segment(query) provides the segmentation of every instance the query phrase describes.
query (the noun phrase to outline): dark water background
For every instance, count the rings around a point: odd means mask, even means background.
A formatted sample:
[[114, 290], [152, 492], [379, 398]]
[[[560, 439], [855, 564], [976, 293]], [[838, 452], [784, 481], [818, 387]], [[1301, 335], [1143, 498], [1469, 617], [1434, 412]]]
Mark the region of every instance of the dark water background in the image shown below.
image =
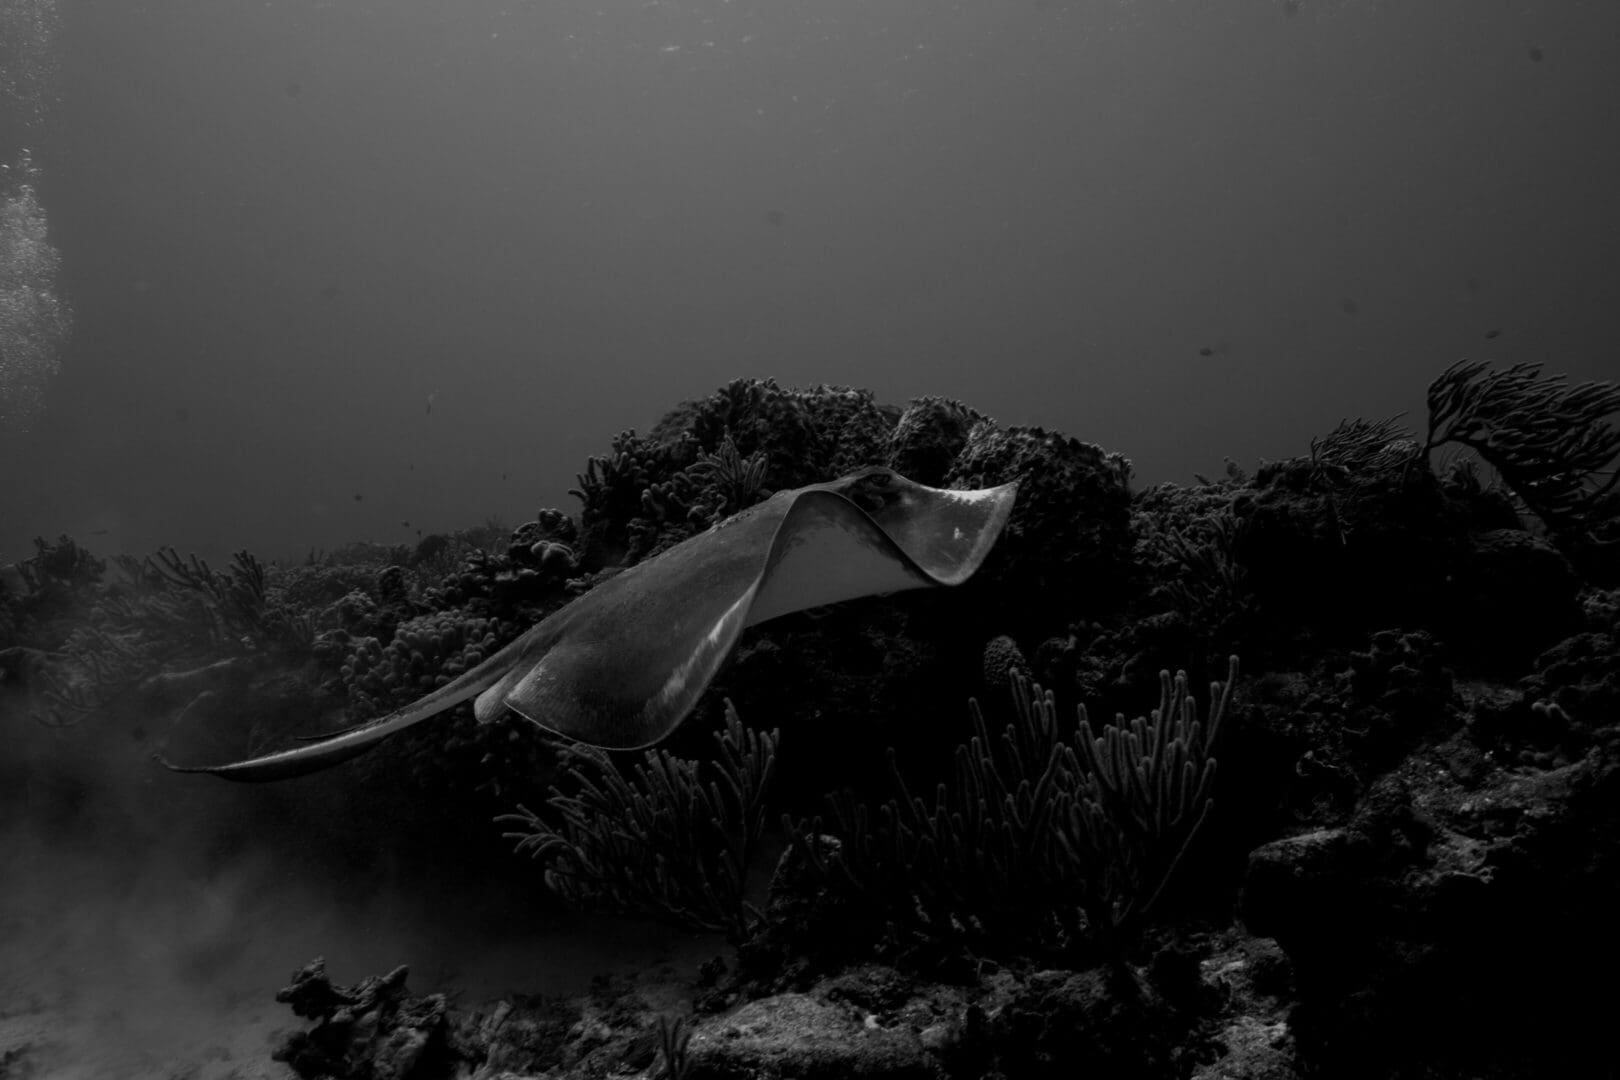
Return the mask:
[[[386, 0], [0, 0], [0, 199], [1, 394], [42, 391], [28, 421], [0, 431], [0, 564], [28, 555], [32, 536], [70, 533], [102, 554], [172, 545], [217, 561], [240, 546], [272, 559], [358, 539], [393, 541], [574, 504], [565, 489], [612, 435], [740, 375], [867, 386], [885, 400], [954, 395], [1007, 423], [1052, 425], [1132, 457], [1141, 484], [1296, 454], [1345, 416], [1421, 415], [1423, 386], [1451, 360], [1540, 361], [1577, 378], [1615, 377], [1620, 305], [1620, 7], [1604, 1], [1144, 0], [812, 0]], [[155, 772], [135, 731], [51, 732], [6, 715], [0, 782], [0, 1050], [21, 1044], [48, 1076], [270, 1076], [267, 1033], [293, 1019], [268, 999], [294, 966], [325, 952], [342, 982], [412, 962], [414, 988], [564, 990], [617, 963], [646, 964], [667, 948], [633, 930], [537, 928], [520, 903], [443, 873], [364, 854], [386, 825], [369, 820], [309, 852], [285, 841], [343, 785], [339, 774], [270, 792]], [[72, 310], [54, 359], [18, 350], [19, 282]], [[48, 250], [19, 257], [21, 232], [48, 222]]]
[[3, 129], [32, 148], [75, 329], [31, 433], [0, 435], [0, 560], [28, 554], [31, 536], [67, 531], [108, 551], [172, 544], [216, 558], [245, 545], [270, 558], [359, 538], [391, 540], [574, 504], [565, 489], [612, 435], [739, 375], [861, 385], [896, 403], [926, 392], [958, 396], [1005, 422], [1052, 425], [1131, 456], [1144, 484], [1297, 453], [1343, 416], [1419, 411], [1425, 383], [1458, 356], [1541, 361], [1579, 377], [1613, 375], [1620, 292], [1619, 10], [1613, 4], [1498, 0], [1214, 2], [631, 0], [292, 2], [85, 0], [59, 4], [53, 88], [42, 121]]

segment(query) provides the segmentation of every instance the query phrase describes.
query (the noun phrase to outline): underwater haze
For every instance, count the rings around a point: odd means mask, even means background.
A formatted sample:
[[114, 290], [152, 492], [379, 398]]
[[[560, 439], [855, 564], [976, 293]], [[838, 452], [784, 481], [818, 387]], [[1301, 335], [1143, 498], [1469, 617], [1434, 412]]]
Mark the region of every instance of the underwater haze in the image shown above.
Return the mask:
[[[922, 393], [954, 396], [1007, 424], [1047, 424], [1131, 457], [1139, 484], [1291, 455], [1342, 417], [1418, 410], [1427, 381], [1458, 357], [1542, 362], [1577, 379], [1612, 374], [1619, 277], [1620, 71], [1611, 61], [1620, 12], [1606, 3], [1527, 5], [1506, 0], [1209, 2], [727, 2], [292, 2], [4, 0], [6, 215], [6, 427], [0, 441], [0, 563], [31, 555], [31, 538], [69, 533], [102, 553], [172, 546], [217, 560], [242, 546], [276, 559], [363, 538], [389, 542], [575, 504], [566, 493], [587, 459], [623, 428], [647, 429], [670, 406], [741, 376], [861, 386], [898, 405]], [[17, 254], [44, 225], [57, 262], [18, 282]]]
[[[1277, 532], [1253, 552], [1217, 508], [1247, 499], [1260, 459], [1287, 459], [1349, 416], [1424, 425], [1426, 387], [1459, 358], [1614, 379], [1620, 310], [1620, 7], [1611, 0], [0, 0], [0, 1077], [243, 1080], [405, 1074], [351, 1060], [348, 1071], [297, 1059], [304, 1022], [274, 999], [290, 973], [323, 954], [338, 985], [410, 964], [412, 993], [447, 992], [464, 1036], [495, 997], [576, 1059], [544, 1076], [679, 1075], [680, 1027], [653, 1026], [729, 992], [714, 962], [717, 922], [678, 929], [565, 911], [568, 892], [517, 858], [493, 815], [570, 783], [553, 746], [513, 713], [475, 721], [465, 697], [386, 749], [281, 787], [173, 775], [153, 763], [219, 766], [401, 711], [482, 669], [559, 610], [560, 640], [596, 664], [570, 690], [589, 705], [657, 685], [679, 753], [712, 753], [714, 723], [735, 697], [738, 715], [784, 732], [770, 823], [863, 782], [873, 807], [891, 776], [878, 758], [896, 744], [920, 772], [959, 753], [970, 692], [1005, 704], [1009, 673], [1060, 673], [1063, 716], [1090, 695], [1099, 718], [1151, 703], [1190, 710], [1232, 654], [1270, 698], [1232, 721], [1267, 752], [1222, 762], [1222, 795], [1271, 804], [1218, 822], [1185, 869], [1227, 921], [1250, 851], [1298, 826], [1337, 825], [1368, 785], [1461, 715], [1457, 682], [1507, 700], [1536, 658], [1583, 619], [1620, 612], [1522, 522], [1501, 489], [1427, 452], [1392, 453], [1394, 428], [1341, 429], [1340, 470], [1355, 500], [1308, 482], [1267, 490]], [[909, 533], [919, 505], [867, 477], [820, 494], [826, 532], [864, 536], [859, 554], [808, 541], [777, 625], [739, 638], [765, 573], [703, 577], [672, 559], [660, 571], [612, 577], [710, 527], [774, 488], [816, 484], [864, 463], [870, 433], [897, 427], [872, 399], [785, 388], [843, 386], [870, 391], [878, 403], [939, 394], [995, 419], [1006, 441], [929, 459], [952, 486], [981, 488]], [[753, 411], [748, 446], [713, 422], [685, 459], [610, 477], [594, 455], [732, 382]], [[1295, 731], [1394, 670], [1412, 678], [1366, 763], [1315, 730]], [[901, 599], [873, 597], [921, 564], [889, 532], [946, 550], [977, 520], [971, 575], [1007, 526], [984, 580]], [[1528, 459], [1539, 529], [1588, 524], [1555, 496], [1593, 495], [1600, 468]], [[1587, 409], [1523, 409], [1517, 420], [1613, 451], [1613, 387], [1570, 395]], [[1511, 1002], [1587, 980], [1494, 966], [1456, 985]], [[1509, 907], [1535, 953], [1583, 963], [1586, 941], [1543, 940], [1543, 929], [1583, 926], [1554, 908]], [[1564, 761], [1504, 737], [1468, 768], [1499, 774]], [[1613, 570], [1613, 487], [1575, 508], [1607, 512], [1607, 546], [1569, 548]], [[836, 419], [846, 444], [782, 424], [811, 406]], [[500, 694], [540, 686], [540, 652], [503, 671]], [[740, 587], [721, 620], [696, 625], [717, 581]], [[621, 859], [642, 889], [681, 862]], [[1585, 702], [1518, 702], [1529, 727]], [[1485, 1026], [1564, 1041], [1532, 1015]], [[1474, 999], [1426, 987], [1409, 999], [1469, 1011]], [[489, 1021], [478, 1075], [495, 1075], [500, 1017]], [[621, 1009], [632, 973], [666, 997]], [[1231, 483], [1144, 493], [1151, 484], [1230, 474]], [[1043, 425], [1130, 461], [1016, 428]], [[1427, 955], [1418, 949], [1341, 948], [1356, 958]], [[1323, 1046], [1385, 1046], [1374, 1027]], [[739, 900], [770, 858], [735, 872]], [[931, 402], [943, 430], [966, 414]]]

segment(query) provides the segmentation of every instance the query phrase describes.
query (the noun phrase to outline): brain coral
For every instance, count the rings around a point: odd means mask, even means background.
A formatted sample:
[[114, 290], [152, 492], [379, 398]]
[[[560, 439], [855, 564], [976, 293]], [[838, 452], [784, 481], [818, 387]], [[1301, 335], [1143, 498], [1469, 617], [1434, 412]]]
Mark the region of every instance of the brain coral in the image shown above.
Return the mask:
[[999, 635], [988, 642], [984, 649], [982, 661], [984, 682], [986, 686], [996, 690], [1004, 690], [1010, 685], [1014, 672], [1028, 679], [1031, 675], [1031, 668], [1015, 640], [1007, 635]]

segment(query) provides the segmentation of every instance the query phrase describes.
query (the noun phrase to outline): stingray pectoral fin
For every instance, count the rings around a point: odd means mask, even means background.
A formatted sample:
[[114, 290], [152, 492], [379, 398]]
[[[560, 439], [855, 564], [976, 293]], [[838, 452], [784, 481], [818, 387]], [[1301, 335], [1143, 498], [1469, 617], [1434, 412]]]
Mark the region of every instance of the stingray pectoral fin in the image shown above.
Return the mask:
[[637, 749], [659, 743], [686, 718], [748, 625], [784, 614], [857, 597], [933, 584], [893, 546], [867, 514], [841, 494], [819, 487], [787, 492], [680, 545], [600, 586], [594, 605], [583, 605], [560, 631], [557, 643], [506, 693], [503, 704], [539, 725], [567, 737], [613, 749]]
[[1016, 493], [1016, 483], [974, 491], [954, 491], [924, 487], [888, 470], [871, 470], [865, 475], [878, 485], [879, 505], [869, 512], [835, 492], [811, 490], [798, 497], [779, 529], [748, 621], [750, 625], [789, 613], [844, 600], [921, 588], [959, 585], [977, 570], [1009, 518]]
[[542, 623], [473, 669], [404, 708], [336, 734], [320, 742], [311, 743], [233, 763], [210, 766], [179, 766], [156, 754], [157, 760], [172, 772], [205, 773], [236, 781], [263, 782], [288, 779], [313, 773], [362, 754], [391, 735], [430, 718], [478, 694], [506, 677], [546, 623]]
[[617, 641], [585, 633], [558, 643], [512, 686], [500, 703], [544, 728], [590, 744], [617, 749], [641, 749], [662, 740], [684, 720], [736, 644], [745, 623], [755, 590], [749, 581], [717, 611], [697, 597], [693, 607], [702, 614], [677, 613], [673, 607], [662, 613], [677, 617], [667, 622], [654, 616]]
[[821, 490], [809, 490], [798, 496], [779, 528], [761, 572], [757, 593], [746, 623], [753, 625], [784, 615], [847, 600], [930, 587], [938, 583], [901, 550], [869, 514], [839, 493]]
[[608, 581], [558, 623], [554, 645], [520, 675], [515, 674], [480, 698], [481, 709], [503, 704], [543, 727], [582, 741], [614, 749], [639, 749], [661, 741], [684, 720], [735, 645], [743, 628], [778, 616], [856, 598], [959, 583], [976, 570], [1008, 519], [1016, 485], [973, 492], [942, 491], [919, 486], [884, 469], [861, 475], [880, 494], [876, 516], [841, 493], [842, 483], [788, 491]]
[[905, 556], [936, 585], [957, 585], [974, 575], [1007, 524], [1013, 510], [1018, 486], [1017, 481], [995, 487], [975, 490], [930, 489], [891, 472], [882, 504], [870, 512], [874, 522]]
[[734, 647], [744, 627], [790, 613], [862, 597], [962, 583], [977, 570], [1010, 517], [1017, 485], [970, 491], [933, 490], [877, 466], [830, 483], [782, 492], [645, 562], [624, 570], [571, 602], [472, 671], [400, 711], [316, 743], [222, 766], [179, 768], [239, 780], [275, 780], [309, 773], [359, 754], [388, 736], [476, 695], [475, 715], [482, 721], [494, 719], [504, 707], [566, 737], [609, 748], [636, 749], [660, 742], [684, 720]]

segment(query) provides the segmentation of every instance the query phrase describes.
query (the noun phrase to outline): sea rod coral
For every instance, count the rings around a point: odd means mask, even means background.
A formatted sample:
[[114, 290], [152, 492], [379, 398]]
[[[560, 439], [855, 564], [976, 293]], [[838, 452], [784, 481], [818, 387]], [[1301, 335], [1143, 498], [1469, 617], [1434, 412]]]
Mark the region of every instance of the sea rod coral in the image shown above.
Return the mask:
[[743, 941], [758, 915], [744, 897], [745, 875], [764, 834], [766, 802], [775, 768], [779, 732], [760, 733], [746, 728], [728, 701], [725, 730], [714, 734], [718, 752], [707, 781], [698, 762], [676, 757], [665, 750], [648, 750], [627, 775], [605, 751], [579, 745], [570, 750], [577, 760], [568, 771], [579, 792], [569, 795], [554, 786], [548, 807], [561, 821], [556, 826], [525, 806], [500, 819], [519, 827], [506, 835], [517, 840], [517, 850], [542, 862], [547, 886], [569, 901], [587, 907], [671, 918], [700, 928], [725, 931], [733, 943]]
[[873, 812], [847, 791], [830, 797], [831, 818], [787, 823], [797, 851], [824, 879], [862, 903], [933, 936], [1063, 953], [1095, 949], [1120, 958], [1210, 813], [1215, 772], [1212, 748], [1230, 700], [1239, 662], [1232, 656], [1226, 682], [1211, 683], [1209, 720], [1201, 721], [1185, 673], [1162, 672], [1160, 703], [1148, 716], [1127, 721], [1122, 714], [1096, 734], [1083, 705], [1078, 706], [1078, 725], [1068, 739], [1061, 733], [1054, 696], [1015, 672], [1011, 678], [1015, 720], [994, 733], [976, 699], [970, 702], [974, 735], [956, 750], [954, 779], [937, 785], [931, 801], [913, 793], [892, 748], [888, 754], [897, 793]]

